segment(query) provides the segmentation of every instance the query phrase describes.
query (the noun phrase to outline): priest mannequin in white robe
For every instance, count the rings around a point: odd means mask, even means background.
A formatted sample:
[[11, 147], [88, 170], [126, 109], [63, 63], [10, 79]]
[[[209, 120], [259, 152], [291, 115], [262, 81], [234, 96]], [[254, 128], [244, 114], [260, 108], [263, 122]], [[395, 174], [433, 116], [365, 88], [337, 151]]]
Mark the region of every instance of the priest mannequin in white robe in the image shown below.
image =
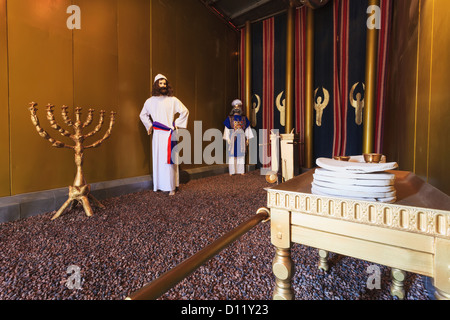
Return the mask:
[[249, 139], [254, 137], [250, 126], [250, 122], [243, 112], [242, 102], [238, 99], [237, 99], [232, 102], [232, 109], [229, 115], [224, 122], [224, 130], [223, 139], [227, 141], [228, 151], [228, 156], [229, 172], [230, 176], [236, 174], [245, 175], [245, 164], [246, 146], [248, 146]]
[[[174, 142], [172, 138], [173, 133], [180, 128], [186, 128], [188, 119], [189, 111], [178, 98], [173, 96], [173, 92], [166, 77], [160, 74], [155, 77], [152, 92], [152, 97], [147, 99], [140, 114], [140, 118], [147, 131], [148, 135], [153, 134], [152, 144], [153, 190], [169, 192], [169, 195], [174, 195], [176, 189], [179, 185], [178, 165], [176, 160], [176, 155], [172, 154]], [[174, 121], [176, 113], [180, 116]]]

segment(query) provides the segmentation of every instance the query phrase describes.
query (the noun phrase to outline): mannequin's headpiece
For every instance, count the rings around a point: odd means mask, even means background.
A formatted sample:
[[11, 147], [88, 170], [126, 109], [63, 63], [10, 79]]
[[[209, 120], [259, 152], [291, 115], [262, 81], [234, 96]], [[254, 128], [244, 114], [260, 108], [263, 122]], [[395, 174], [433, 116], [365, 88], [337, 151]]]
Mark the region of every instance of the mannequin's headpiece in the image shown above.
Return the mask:
[[238, 99], [235, 99], [231, 104], [233, 108], [239, 107], [242, 108], [242, 101]]
[[163, 75], [161, 74], [157, 74], [159, 75], [156, 75], [154, 79], [154, 83], [161, 79], [165, 79], [167, 82], [167, 78]]

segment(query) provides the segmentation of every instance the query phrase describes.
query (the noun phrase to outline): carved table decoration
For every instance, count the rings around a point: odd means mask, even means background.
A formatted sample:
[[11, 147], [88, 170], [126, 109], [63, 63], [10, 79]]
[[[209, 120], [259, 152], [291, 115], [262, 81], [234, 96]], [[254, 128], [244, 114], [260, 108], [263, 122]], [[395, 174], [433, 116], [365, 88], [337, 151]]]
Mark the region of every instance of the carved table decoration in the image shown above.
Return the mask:
[[59, 217], [70, 204], [73, 208], [79, 203], [81, 203], [87, 216], [93, 216], [93, 211], [89, 202], [90, 198], [99, 208], [105, 208], [90, 192], [90, 185], [86, 183], [82, 168], [85, 149], [94, 148], [100, 146], [111, 134], [113, 126], [115, 122], [115, 112], [111, 110], [109, 127], [102, 138], [91, 144], [86, 146], [82, 143], [88, 138], [99, 132], [103, 126], [105, 111], [101, 109], [98, 125], [90, 132], [83, 135], [83, 130], [92, 123], [93, 119], [94, 109], [89, 109], [85, 122], [81, 121], [82, 108], [75, 108], [75, 122], [69, 118], [67, 106], [62, 106], [62, 116], [64, 121], [68, 126], [73, 128], [73, 133], [71, 133], [60, 126], [56, 121], [54, 116], [53, 105], [47, 104], [47, 118], [50, 123], [52, 128], [56, 130], [63, 136], [70, 138], [74, 143], [74, 145], [69, 145], [63, 142], [54, 139], [40, 126], [38, 117], [36, 113], [37, 109], [37, 103], [31, 102], [29, 108], [31, 115], [31, 120], [39, 135], [50, 142], [53, 147], [60, 148], [68, 148], [74, 150], [75, 154], [76, 174], [73, 185], [69, 187], [69, 196], [67, 200], [50, 220], [53, 220]]

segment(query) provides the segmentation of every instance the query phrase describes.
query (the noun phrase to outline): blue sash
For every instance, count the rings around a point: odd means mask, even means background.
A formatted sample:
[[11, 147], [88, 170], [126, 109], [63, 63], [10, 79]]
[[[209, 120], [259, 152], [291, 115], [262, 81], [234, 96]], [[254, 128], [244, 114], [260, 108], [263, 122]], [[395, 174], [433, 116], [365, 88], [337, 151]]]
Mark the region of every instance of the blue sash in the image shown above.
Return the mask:
[[173, 131], [174, 130], [169, 127], [165, 126], [165, 125], [158, 122], [153, 122], [153, 127], [155, 130], [159, 130], [166, 131], [170, 132], [168, 140], [167, 149], [167, 164], [174, 164], [173, 160], [172, 159], [172, 151], [175, 146], [176, 146], [177, 142], [178, 141], [172, 141], [172, 137]]

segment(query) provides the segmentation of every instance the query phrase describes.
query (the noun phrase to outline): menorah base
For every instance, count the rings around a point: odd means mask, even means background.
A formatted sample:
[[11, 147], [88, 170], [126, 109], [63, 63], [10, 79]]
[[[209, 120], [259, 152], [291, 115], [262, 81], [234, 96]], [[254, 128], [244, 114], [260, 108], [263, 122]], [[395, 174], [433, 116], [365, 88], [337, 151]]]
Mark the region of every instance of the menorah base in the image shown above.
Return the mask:
[[51, 219], [53, 220], [59, 217], [64, 211], [68, 206], [72, 204], [72, 209], [79, 203], [81, 203], [87, 216], [93, 216], [93, 211], [89, 201], [90, 198], [95, 204], [95, 205], [101, 208], [105, 208], [90, 192], [90, 185], [84, 185], [79, 187], [75, 186], [69, 186], [69, 197], [56, 213]]

